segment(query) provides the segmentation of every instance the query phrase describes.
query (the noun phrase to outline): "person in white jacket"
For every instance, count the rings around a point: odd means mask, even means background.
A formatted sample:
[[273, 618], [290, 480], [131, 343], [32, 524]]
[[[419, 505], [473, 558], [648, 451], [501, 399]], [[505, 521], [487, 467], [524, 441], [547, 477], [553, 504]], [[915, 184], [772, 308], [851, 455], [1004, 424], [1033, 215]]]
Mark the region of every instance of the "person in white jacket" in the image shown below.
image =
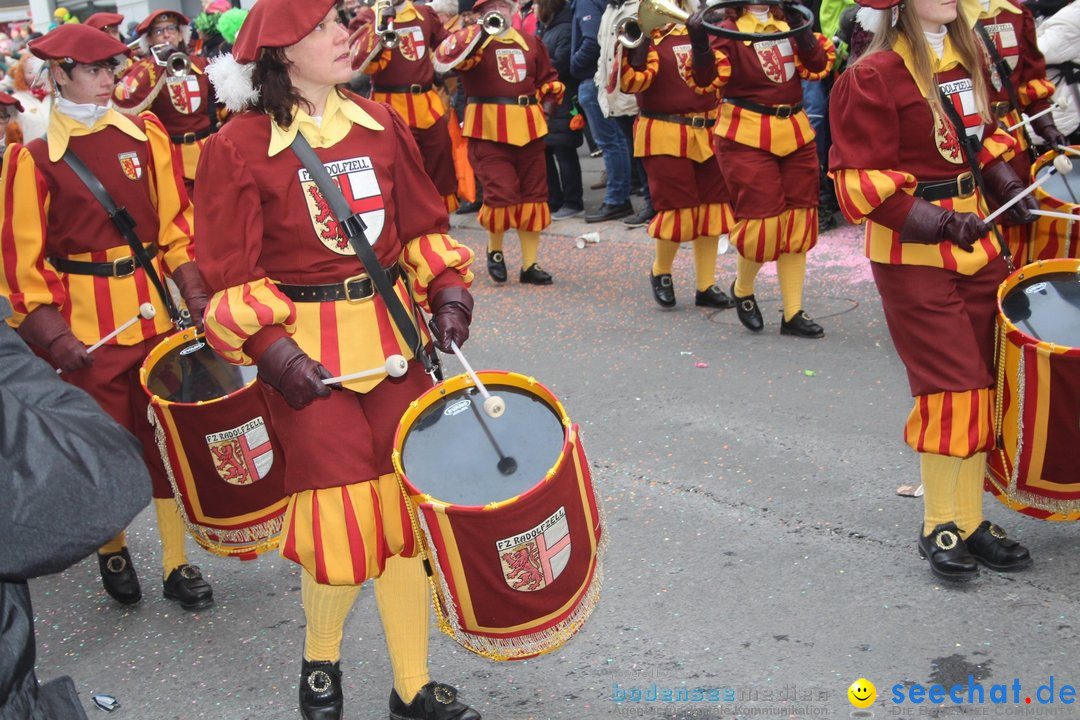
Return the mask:
[[1080, 82], [1068, 83], [1060, 69], [1051, 66], [1073, 63], [1077, 66], [1071, 71], [1074, 76], [1080, 74], [1080, 3], [1074, 1], [1044, 21], [1036, 30], [1039, 49], [1044, 54], [1048, 68], [1048, 79], [1054, 83], [1057, 89], [1053, 97], [1054, 101], [1060, 104], [1053, 111], [1054, 124], [1067, 136], [1075, 135], [1080, 127]]

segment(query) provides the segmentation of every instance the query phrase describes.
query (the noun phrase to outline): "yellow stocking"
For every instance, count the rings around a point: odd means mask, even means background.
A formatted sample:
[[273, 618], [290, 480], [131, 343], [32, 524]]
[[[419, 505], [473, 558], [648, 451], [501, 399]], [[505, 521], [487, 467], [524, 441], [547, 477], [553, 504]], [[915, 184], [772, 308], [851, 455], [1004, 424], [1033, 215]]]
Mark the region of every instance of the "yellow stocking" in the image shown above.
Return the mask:
[[736, 280], [734, 286], [734, 293], [740, 297], [746, 297], [754, 294], [754, 283], [757, 275], [763, 264], [747, 259], [740, 255], [738, 259], [737, 266]]
[[394, 688], [405, 703], [409, 703], [423, 686], [429, 682], [427, 661], [429, 622], [429, 586], [424, 573], [421, 558], [389, 557], [382, 575], [375, 582], [375, 595], [383, 626], [394, 675]]
[[699, 292], [707, 290], [715, 283], [715, 270], [718, 252], [718, 236], [700, 236], [693, 241], [694, 259], [696, 279], [696, 288]]
[[980, 452], [961, 461], [955, 493], [956, 523], [964, 539], [974, 532], [983, 521], [983, 510], [984, 478], [987, 460], [987, 452]]
[[179, 513], [176, 501], [171, 498], [161, 499], [156, 497], [153, 502], [157, 517], [158, 530], [162, 547], [162, 553], [163, 577], [167, 578], [170, 573], [179, 566], [187, 563], [185, 548], [185, 541], [187, 532], [184, 522]]
[[673, 264], [680, 247], [679, 243], [670, 241], [665, 239], [655, 239], [655, 250], [654, 263], [652, 269], [653, 276], [672, 273]]
[[305, 568], [301, 570], [301, 590], [302, 604], [306, 619], [306, 628], [304, 658], [310, 661], [322, 661], [337, 662], [340, 658], [340, 650], [345, 622], [360, 590], [361, 585], [350, 585], [338, 586], [319, 584]]
[[503, 242], [504, 232], [488, 232], [488, 243], [487, 248], [488, 252], [503, 251]]
[[806, 266], [806, 253], [785, 253], [780, 255], [777, 261], [777, 269], [783, 304], [784, 316], [784, 321], [790, 321], [798, 311], [802, 309], [802, 298]]
[[539, 242], [539, 231], [529, 231], [518, 229], [518, 233], [521, 245], [522, 253], [522, 270], [527, 269], [537, 261]]
[[956, 521], [955, 498], [959, 471], [962, 462], [960, 458], [929, 453], [920, 453], [922, 482], [924, 487], [924, 516], [923, 535], [929, 535], [937, 525]]
[[122, 530], [118, 535], [101, 547], [97, 552], [103, 555], [117, 553], [121, 551], [126, 545], [126, 533]]

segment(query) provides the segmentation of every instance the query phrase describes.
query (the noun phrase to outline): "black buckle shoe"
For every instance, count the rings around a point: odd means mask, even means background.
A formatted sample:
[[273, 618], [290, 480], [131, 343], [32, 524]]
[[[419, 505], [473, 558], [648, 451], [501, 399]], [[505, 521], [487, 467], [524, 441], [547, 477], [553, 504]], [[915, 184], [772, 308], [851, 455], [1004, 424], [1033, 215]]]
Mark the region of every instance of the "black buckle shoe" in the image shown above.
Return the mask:
[[978, 565], [961, 536], [955, 522], [936, 526], [929, 536], [924, 536], [922, 530], [919, 531], [918, 548], [920, 556], [928, 560], [931, 570], [937, 576], [948, 580], [963, 581], [978, 576]]
[[1007, 538], [1005, 530], [985, 519], [966, 541], [967, 549], [975, 559], [993, 570], [1008, 572], [1021, 570], [1030, 566], [1033, 562], [1028, 550], [1017, 542]]
[[697, 291], [695, 298], [695, 306], [723, 309], [735, 307], [735, 301], [723, 291], [719, 286], [715, 284], [703, 291]]
[[520, 271], [519, 276], [519, 282], [524, 284], [545, 285], [549, 285], [553, 283], [552, 275], [541, 269], [537, 263], [533, 263], [529, 268]]
[[489, 251], [487, 254], [487, 266], [488, 272], [493, 281], [500, 283], [507, 281], [507, 270], [502, 251]]
[[99, 568], [104, 588], [110, 597], [122, 604], [129, 605], [137, 603], [141, 600], [141, 588], [127, 548], [125, 547], [120, 552], [107, 554], [98, 553]]
[[734, 283], [731, 284], [730, 294], [736, 304], [737, 316], [741, 323], [748, 329], [754, 332], [759, 332], [764, 328], [763, 318], [759, 307], [753, 294], [743, 297], [736, 295], [734, 288]]
[[676, 298], [674, 293], [672, 277], [670, 274], [652, 275], [650, 273], [650, 278], [654, 300], [662, 307], [669, 308], [675, 307], [676, 303]]
[[211, 587], [202, 576], [199, 568], [193, 565], [185, 564], [173, 570], [163, 584], [163, 595], [166, 599], [178, 601], [183, 609], [189, 611], [196, 611], [205, 609], [213, 605], [213, 592]]
[[820, 338], [824, 336], [824, 331], [822, 327], [810, 318], [810, 317], [804, 310], [800, 310], [792, 317], [790, 321], [782, 320], [780, 332], [784, 335], [788, 335], [806, 338]]
[[343, 712], [343, 695], [341, 685], [341, 677], [340, 662], [318, 661], [310, 661], [303, 659], [299, 688], [299, 706], [302, 718], [306, 720], [340, 720]]
[[429, 682], [417, 694], [407, 706], [397, 694], [396, 690], [392, 690], [389, 703], [391, 720], [481, 720], [481, 716], [477, 711], [462, 703], [458, 702], [456, 689], [446, 684]]

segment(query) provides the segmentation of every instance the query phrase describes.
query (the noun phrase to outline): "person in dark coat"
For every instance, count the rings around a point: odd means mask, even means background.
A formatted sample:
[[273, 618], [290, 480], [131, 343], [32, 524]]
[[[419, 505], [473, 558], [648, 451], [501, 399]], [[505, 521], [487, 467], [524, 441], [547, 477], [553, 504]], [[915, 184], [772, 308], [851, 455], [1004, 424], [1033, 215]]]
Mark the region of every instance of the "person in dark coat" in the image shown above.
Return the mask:
[[0, 498], [0, 633], [0, 720], [86, 720], [71, 678], [62, 677], [40, 686], [35, 673], [35, 642], [28, 579], [61, 571], [87, 556], [124, 528], [150, 500], [150, 484], [140, 445], [133, 436], [109, 418], [86, 392], [60, 379], [49, 365], [35, 356], [4, 320], [12, 315], [8, 299], [0, 296]]
[[574, 8], [567, 0], [537, 0], [535, 8], [539, 23], [537, 35], [544, 43], [560, 79], [566, 87], [562, 101], [548, 120], [548, 134], [545, 139], [549, 202], [553, 219], [578, 217], [584, 213], [582, 177], [577, 149], [583, 143], [582, 130], [571, 129], [572, 111], [575, 104], [579, 81], [570, 73], [571, 39]]

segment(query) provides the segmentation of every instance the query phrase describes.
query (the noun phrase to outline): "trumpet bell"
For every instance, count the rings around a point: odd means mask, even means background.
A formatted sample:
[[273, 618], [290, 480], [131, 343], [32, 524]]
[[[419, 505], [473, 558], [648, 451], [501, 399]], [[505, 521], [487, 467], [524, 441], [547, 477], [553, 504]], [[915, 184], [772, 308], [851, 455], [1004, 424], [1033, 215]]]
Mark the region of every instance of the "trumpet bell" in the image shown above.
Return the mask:
[[635, 18], [628, 17], [620, 21], [616, 28], [616, 40], [624, 47], [630, 49], [638, 47], [644, 42], [645, 36], [639, 23]]
[[497, 11], [489, 11], [481, 18], [480, 23], [485, 33], [492, 35], [499, 35], [503, 33], [509, 25], [507, 18]]
[[669, 23], [684, 24], [691, 15], [679, 7], [671, 0], [640, 0], [637, 16], [637, 21], [643, 37], [650, 35], [652, 31]]

